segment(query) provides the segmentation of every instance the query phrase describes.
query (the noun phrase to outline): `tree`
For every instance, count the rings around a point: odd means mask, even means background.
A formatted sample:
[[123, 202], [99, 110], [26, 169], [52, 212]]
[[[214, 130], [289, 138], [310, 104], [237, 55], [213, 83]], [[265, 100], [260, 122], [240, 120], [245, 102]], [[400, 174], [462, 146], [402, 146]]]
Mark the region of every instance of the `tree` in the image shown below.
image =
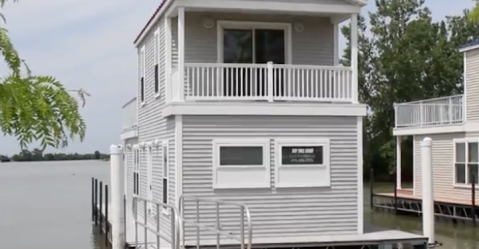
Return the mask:
[[[23, 149], [32, 141], [40, 141], [43, 148], [47, 146], [58, 147], [63, 147], [68, 145], [68, 141], [78, 136], [80, 140], [84, 140], [86, 125], [79, 112], [79, 106], [77, 100], [69, 94], [69, 91], [59, 82], [54, 78], [50, 76], [33, 75], [27, 65], [20, 57], [9, 37], [7, 31], [4, 27], [0, 27], [0, 52], [3, 56], [10, 74], [0, 77], [0, 130], [6, 135], [11, 135], [16, 137]], [[85, 97], [90, 95], [81, 89], [79, 90], [74, 90], [79, 96], [84, 106], [85, 101]], [[0, 0], [0, 7], [4, 7], [8, 0]], [[2, 14], [1, 16], [5, 22], [5, 18]], [[15, 3], [19, 0], [11, 0]]]
[[475, 24], [479, 24], [479, 0], [471, 0], [473, 1], [477, 4], [475, 6], [469, 14], [468, 17], [468, 21], [471, 23]]
[[101, 156], [101, 153], [99, 151], [95, 151], [94, 153], [95, 159], [99, 160]]
[[[391, 172], [395, 167], [395, 140], [392, 135], [392, 129], [394, 125], [394, 103], [437, 97], [446, 96], [462, 92], [462, 57], [457, 48], [474, 35], [473, 26], [467, 24], [466, 16], [450, 17], [443, 21], [433, 23], [429, 9], [424, 6], [424, 0], [375, 0], [377, 11], [369, 14], [370, 24], [370, 38], [363, 35], [367, 27], [361, 17], [358, 23], [360, 30], [358, 43], [360, 53], [359, 58], [359, 77], [358, 81], [360, 100], [369, 105], [370, 113], [366, 123], [368, 150], [374, 152], [366, 163], [379, 164]], [[347, 65], [350, 57], [350, 50], [345, 49], [343, 59], [343, 64]], [[349, 28], [343, 28], [343, 33], [349, 41]], [[412, 164], [410, 159], [404, 161], [410, 168]], [[411, 140], [406, 140], [404, 145], [411, 146]]]

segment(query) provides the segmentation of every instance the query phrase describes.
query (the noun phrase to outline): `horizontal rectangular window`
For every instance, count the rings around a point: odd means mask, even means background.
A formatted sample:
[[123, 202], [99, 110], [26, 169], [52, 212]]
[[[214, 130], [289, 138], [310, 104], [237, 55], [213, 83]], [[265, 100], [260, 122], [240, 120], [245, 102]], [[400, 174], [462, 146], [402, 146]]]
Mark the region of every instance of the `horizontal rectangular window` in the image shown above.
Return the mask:
[[213, 140], [213, 188], [261, 188], [270, 187], [270, 139], [258, 139], [252, 138], [250, 139], [219, 139]]
[[246, 165], [259, 166], [263, 165], [263, 146], [220, 146], [220, 166], [242, 165]]
[[329, 139], [323, 138], [290, 138], [286, 139], [275, 139], [275, 187], [323, 187], [330, 186], [330, 170]]
[[303, 146], [282, 146], [281, 152], [282, 156], [282, 165], [323, 165], [323, 146], [311, 146], [307, 147]]

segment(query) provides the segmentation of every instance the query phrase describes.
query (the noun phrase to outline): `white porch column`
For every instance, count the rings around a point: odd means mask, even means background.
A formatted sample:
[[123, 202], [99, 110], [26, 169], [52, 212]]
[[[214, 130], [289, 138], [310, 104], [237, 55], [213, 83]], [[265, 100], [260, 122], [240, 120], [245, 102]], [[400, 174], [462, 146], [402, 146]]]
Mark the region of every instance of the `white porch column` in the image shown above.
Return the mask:
[[353, 103], [357, 103], [358, 101], [358, 14], [352, 14], [351, 17], [351, 29], [350, 27], [351, 35], [351, 59], [352, 79], [352, 97]]
[[432, 139], [426, 136], [421, 143], [421, 157], [422, 179], [422, 193], [423, 227], [423, 236], [428, 238], [428, 245], [434, 245], [435, 241], [435, 220], [434, 205], [433, 182], [432, 153]]
[[333, 25], [333, 49], [334, 47], [333, 56], [333, 60], [334, 66], [338, 66], [339, 64], [339, 53], [338, 49], [339, 45], [339, 24], [336, 22], [334, 22]]
[[123, 153], [121, 147], [117, 145], [110, 145], [110, 170], [111, 198], [111, 209], [112, 241], [112, 249], [121, 249], [125, 248], [126, 239], [125, 228], [124, 205], [124, 171], [124, 167], [122, 157]]
[[401, 171], [401, 141], [402, 137], [401, 136], [397, 136], [396, 139], [396, 168], [397, 172], [396, 173], [397, 189], [402, 189], [401, 178], [402, 180]]
[[179, 9], [178, 7], [178, 67], [179, 87], [178, 85], [179, 93], [179, 101], [183, 101], [184, 99], [185, 92], [184, 91], [184, 83], [185, 67], [184, 69], [185, 63], [185, 9], [184, 7], [180, 7]]
[[[172, 22], [170, 17], [166, 17], [165, 24], [165, 47], [166, 51], [165, 58], [166, 56], [165, 65], [165, 79], [166, 83], [165, 88], [165, 99], [167, 103], [171, 101], [173, 99], [172, 84], [171, 71], [172, 73], [172, 31], [171, 24]], [[176, 94], [178, 93], [173, 93]]]

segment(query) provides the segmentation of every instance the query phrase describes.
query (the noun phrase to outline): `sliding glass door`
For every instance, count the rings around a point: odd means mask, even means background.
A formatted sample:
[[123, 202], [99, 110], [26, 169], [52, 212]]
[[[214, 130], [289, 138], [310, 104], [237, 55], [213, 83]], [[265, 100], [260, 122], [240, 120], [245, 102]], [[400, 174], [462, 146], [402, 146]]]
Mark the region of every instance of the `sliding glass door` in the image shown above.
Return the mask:
[[[223, 34], [223, 63], [247, 64], [265, 64], [270, 61], [276, 64], [285, 64], [285, 33], [284, 29], [224, 29]], [[224, 85], [223, 87], [225, 96], [236, 96], [240, 97], [247, 96], [263, 96], [267, 95], [267, 72], [265, 67], [256, 67], [253, 66], [224, 68]], [[275, 69], [274, 74], [274, 94], [278, 96], [283, 94], [284, 87], [283, 84], [283, 74], [281, 69]]]

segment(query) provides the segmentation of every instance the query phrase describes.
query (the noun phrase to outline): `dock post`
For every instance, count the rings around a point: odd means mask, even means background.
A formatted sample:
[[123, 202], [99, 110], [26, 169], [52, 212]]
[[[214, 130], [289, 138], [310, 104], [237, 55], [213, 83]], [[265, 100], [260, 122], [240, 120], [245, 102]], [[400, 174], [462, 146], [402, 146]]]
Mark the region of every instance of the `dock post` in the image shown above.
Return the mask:
[[373, 198], [374, 194], [374, 170], [372, 166], [371, 165], [370, 174], [370, 181], [369, 179], [370, 183], [370, 209], [373, 210], [374, 206]]
[[99, 220], [98, 224], [100, 228], [100, 232], [102, 232], [103, 215], [103, 183], [101, 180], [99, 183], [99, 209], [98, 214]]
[[423, 229], [423, 235], [428, 238], [429, 245], [435, 245], [435, 229], [434, 231], [435, 223], [434, 204], [433, 181], [432, 154], [432, 139], [426, 136], [421, 143], [421, 151], [422, 181], [422, 188], [423, 192], [422, 205]]
[[397, 194], [398, 184], [397, 173], [395, 173], [394, 176], [395, 181], [394, 182], [394, 212], [396, 216], [398, 213], [398, 201]]
[[95, 200], [95, 217], [94, 224], [97, 225], [98, 223], [98, 204], [99, 206], [98, 197], [98, 179], [95, 178], [95, 183], [94, 192], [95, 198], [94, 196]]
[[125, 242], [126, 238], [125, 233], [125, 219], [124, 202], [125, 198], [124, 187], [124, 168], [122, 156], [122, 148], [117, 145], [110, 145], [110, 153], [111, 191], [111, 212], [112, 216], [111, 220], [112, 240], [112, 249], [125, 249]]
[[108, 215], [109, 209], [109, 192], [108, 185], [105, 184], [105, 223], [105, 245], [108, 246], [109, 240], [109, 219]]
[[92, 222], [96, 221], [95, 220], [95, 189], [95, 179], [93, 176], [91, 179], [91, 209], [92, 207], [91, 213], [92, 217]]
[[471, 198], [472, 203], [471, 204], [472, 209], [471, 210], [472, 221], [474, 226], [476, 226], [476, 200], [475, 196], [476, 196], [475, 190], [476, 184], [475, 185], [476, 177], [477, 177], [475, 171], [472, 170], [471, 173], [471, 194], [472, 195]]

